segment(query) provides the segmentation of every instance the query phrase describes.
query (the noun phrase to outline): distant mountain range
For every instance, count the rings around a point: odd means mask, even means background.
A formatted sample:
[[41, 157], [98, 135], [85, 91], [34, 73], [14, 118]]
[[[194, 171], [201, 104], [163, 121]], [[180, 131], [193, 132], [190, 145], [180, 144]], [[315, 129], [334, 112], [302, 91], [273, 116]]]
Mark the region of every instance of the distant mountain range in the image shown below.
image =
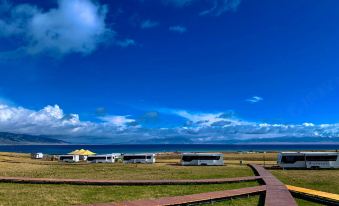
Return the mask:
[[196, 141], [192, 138], [180, 137], [172, 137], [168, 138], [155, 138], [143, 140], [134, 140], [127, 143], [134, 144], [140, 144], [138, 143], [145, 144], [291, 144], [303, 144], [320, 143], [339, 144], [339, 138], [319, 137], [289, 137], [267, 138], [255, 138], [239, 140], [239, 139], [216, 140], [212, 139], [208, 141]]
[[41, 144], [68, 144], [68, 142], [67, 142], [49, 137], [40, 135], [35, 135], [17, 134], [4, 132], [0, 132], [0, 144], [5, 145], [22, 145]]

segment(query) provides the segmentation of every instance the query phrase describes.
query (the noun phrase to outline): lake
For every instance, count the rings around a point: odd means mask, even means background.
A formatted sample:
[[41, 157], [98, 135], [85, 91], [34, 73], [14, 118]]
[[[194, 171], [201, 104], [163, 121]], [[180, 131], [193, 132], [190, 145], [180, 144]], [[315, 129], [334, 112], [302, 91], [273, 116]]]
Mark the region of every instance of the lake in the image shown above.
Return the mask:
[[110, 145], [0, 145], [0, 152], [14, 152], [25, 153], [40, 152], [50, 154], [65, 154], [77, 149], [88, 149], [98, 154], [117, 153], [147, 153], [170, 152], [236, 152], [241, 151], [245, 152], [252, 151], [265, 152], [272, 151], [288, 151], [317, 150], [339, 150], [339, 144], [114, 144]]

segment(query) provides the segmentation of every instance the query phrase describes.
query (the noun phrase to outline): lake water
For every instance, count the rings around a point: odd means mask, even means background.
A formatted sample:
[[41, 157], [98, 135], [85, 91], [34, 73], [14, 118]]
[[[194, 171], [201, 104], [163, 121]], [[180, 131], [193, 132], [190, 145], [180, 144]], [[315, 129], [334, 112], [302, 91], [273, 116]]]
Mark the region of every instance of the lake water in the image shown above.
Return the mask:
[[284, 151], [321, 150], [339, 150], [339, 144], [276, 144], [272, 145], [268, 144], [257, 144], [253, 145], [247, 144], [116, 144], [112, 145], [0, 145], [0, 152], [17, 152], [24, 153], [41, 152], [49, 154], [65, 154], [70, 152], [76, 149], [88, 149], [98, 154], [117, 153], [143, 153], [174, 152], [227, 152], [250, 151], [257, 151], [261, 152], [266, 151]]

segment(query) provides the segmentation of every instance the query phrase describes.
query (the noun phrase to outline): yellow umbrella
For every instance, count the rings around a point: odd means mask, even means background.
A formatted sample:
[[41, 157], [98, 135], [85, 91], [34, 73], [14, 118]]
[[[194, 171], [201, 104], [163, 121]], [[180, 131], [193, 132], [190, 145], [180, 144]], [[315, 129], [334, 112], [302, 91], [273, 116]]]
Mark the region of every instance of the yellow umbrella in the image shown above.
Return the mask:
[[85, 156], [97, 154], [89, 150], [79, 149], [81, 150], [75, 150], [72, 152], [68, 154], [78, 155], [82, 155]]
[[89, 155], [92, 155], [97, 154], [89, 150], [86, 150], [86, 151], [81, 154], [87, 156]]
[[71, 154], [76, 155], [79, 151], [80, 150], [75, 150], [69, 153], [67, 154]]

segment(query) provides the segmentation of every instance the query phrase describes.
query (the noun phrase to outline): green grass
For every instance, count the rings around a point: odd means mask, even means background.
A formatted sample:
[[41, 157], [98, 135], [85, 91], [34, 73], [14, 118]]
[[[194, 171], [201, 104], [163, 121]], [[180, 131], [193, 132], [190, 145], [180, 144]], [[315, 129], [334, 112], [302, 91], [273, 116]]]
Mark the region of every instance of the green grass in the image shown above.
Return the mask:
[[[256, 196], [242, 197], [224, 200], [225, 201], [220, 201], [212, 203], [208, 203], [202, 205], [206, 206], [261, 206], [263, 205], [261, 201], [260, 203], [260, 196]], [[297, 198], [295, 200], [299, 206], [320, 206], [323, 204], [320, 204]]]
[[260, 197], [257, 195], [258, 196], [241, 197], [237, 198], [229, 199], [222, 201], [220, 201], [208, 204], [202, 204], [205, 206], [258, 206]]
[[339, 194], [339, 170], [271, 170], [272, 174], [274, 175], [283, 182], [290, 185], [304, 187], [309, 189], [313, 189], [322, 191], [327, 192]]
[[259, 185], [259, 183], [254, 181], [252, 182], [245, 182], [225, 184], [199, 185], [179, 185], [157, 186], [95, 186], [73, 185], [23, 184], [0, 183], [0, 205], [28, 205], [46, 205], [50, 206], [55, 205], [86, 204], [90, 203], [111, 202], [117, 202], [127, 200], [146, 199], [180, 195], [184, 195], [207, 192], [234, 189]]
[[[248, 176], [254, 175], [251, 169], [244, 164], [250, 163], [263, 164], [263, 154], [247, 154], [229, 153], [225, 154], [226, 165], [215, 167], [185, 167], [178, 165], [179, 157], [177, 154], [165, 154], [158, 156], [157, 163], [152, 165], [99, 164], [88, 164], [84, 163], [76, 164], [64, 164], [54, 161], [47, 161], [31, 160], [27, 154], [5, 153], [0, 153], [0, 176], [64, 178], [73, 178], [123, 180], [129, 180], [178, 179], [197, 179], [220, 178]], [[258, 182], [243, 182], [239, 183], [212, 185], [188, 185], [152, 186], [94, 186], [60, 185], [6, 184], [0, 184], [0, 205], [63, 205], [108, 202], [141, 199], [147, 199], [168, 196], [184, 195], [205, 192], [239, 188], [258, 185]], [[334, 193], [339, 194], [339, 170], [272, 170], [271, 172], [282, 181], [287, 184]], [[240, 198], [218, 202], [208, 205], [257, 205], [259, 200], [259, 196], [252, 196], [248, 198]], [[274, 163], [276, 155], [275, 153], [265, 154], [266, 163], [270, 164]], [[299, 199], [296, 199], [299, 205], [320, 205], [314, 203]], [[244, 165], [239, 165], [239, 160], [243, 161]]]
[[[202, 205], [206, 206], [261, 206], [263, 205], [261, 201], [260, 203], [260, 196], [256, 196], [242, 197], [224, 200], [225, 201], [220, 201], [212, 203], [208, 203]], [[317, 203], [297, 198], [295, 198], [296, 202], [297, 202], [298, 206], [321, 206], [322, 204]]]
[[[26, 154], [4, 153], [0, 153], [0, 176], [35, 177], [62, 178], [72, 178], [105, 179], [122, 180], [141, 179], [145, 180], [162, 179], [199, 179], [237, 177], [254, 175], [251, 169], [245, 165], [231, 164], [225, 166], [211, 167], [197, 167], [189, 166], [185, 167], [178, 165], [178, 159], [173, 159], [169, 156], [161, 156], [158, 160], [159, 163], [151, 165], [125, 165], [120, 163], [116, 164], [65, 164], [54, 161], [45, 161], [33, 160]], [[259, 185], [257, 182], [241, 182], [241, 183], [206, 185], [189, 185], [153, 186], [88, 186], [66, 185], [46, 185], [24, 184], [0, 184], [0, 205], [27, 205], [27, 203], [34, 205], [61, 205], [112, 202], [128, 200], [156, 198], [160, 197], [182, 195], [206, 192], [240, 188]]]
[[312, 202], [305, 200], [297, 198], [295, 198], [296, 201], [299, 206], [320, 206], [324, 204], [320, 204], [318, 203]]

